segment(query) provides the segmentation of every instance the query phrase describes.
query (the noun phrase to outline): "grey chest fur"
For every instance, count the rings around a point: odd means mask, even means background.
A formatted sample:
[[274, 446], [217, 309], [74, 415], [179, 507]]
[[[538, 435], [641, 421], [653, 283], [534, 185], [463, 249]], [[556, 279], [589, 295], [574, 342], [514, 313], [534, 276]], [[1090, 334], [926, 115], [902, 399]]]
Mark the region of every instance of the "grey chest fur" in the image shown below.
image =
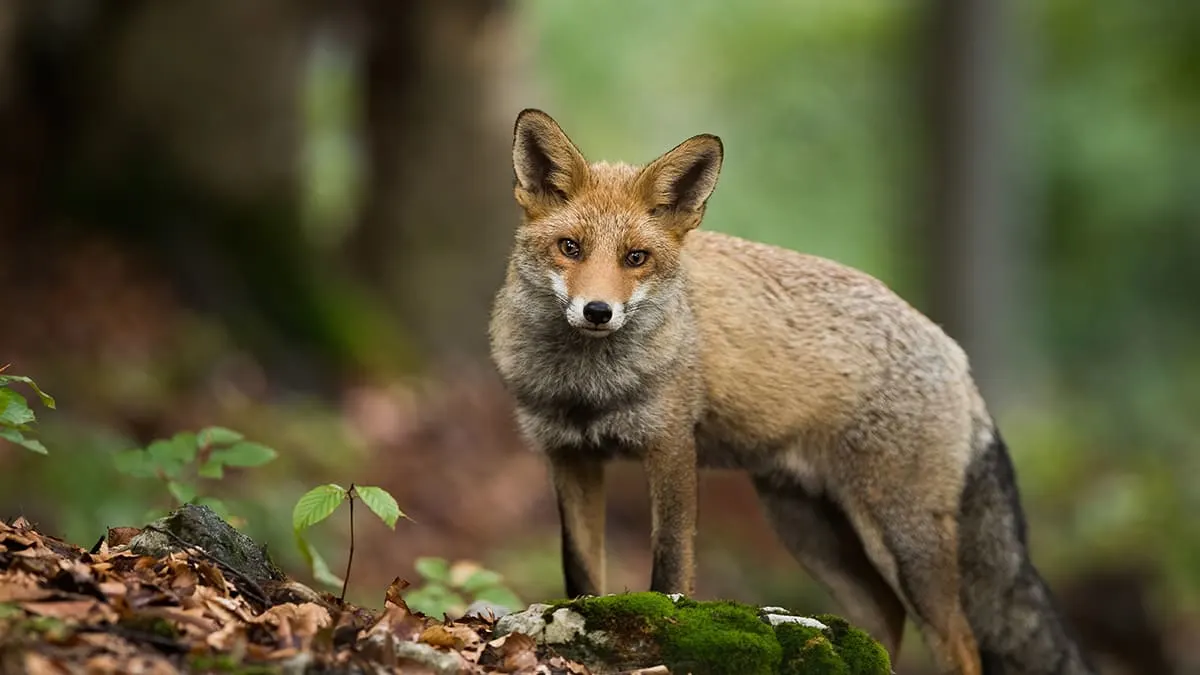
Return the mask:
[[503, 374], [506, 384], [516, 400], [518, 421], [525, 436], [541, 450], [578, 450], [609, 458], [632, 455], [665, 431], [668, 404], [662, 386], [668, 369], [644, 357], [636, 342], [611, 338], [600, 339], [584, 338], [557, 347], [531, 341], [523, 345], [518, 360], [520, 367]]

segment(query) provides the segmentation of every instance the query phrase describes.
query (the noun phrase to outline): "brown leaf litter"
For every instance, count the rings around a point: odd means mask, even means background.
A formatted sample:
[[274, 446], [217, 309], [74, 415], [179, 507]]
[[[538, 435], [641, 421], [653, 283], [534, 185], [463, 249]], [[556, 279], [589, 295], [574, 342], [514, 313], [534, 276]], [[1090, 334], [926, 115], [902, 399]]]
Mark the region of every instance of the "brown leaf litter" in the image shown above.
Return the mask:
[[383, 611], [340, 604], [332, 595], [295, 591], [295, 581], [284, 585], [294, 592], [271, 592], [272, 603], [264, 609], [256, 593], [248, 593], [204, 552], [189, 549], [158, 558], [137, 555], [126, 547], [135, 529], [115, 527], [91, 552], [39, 532], [20, 517], [10, 525], [0, 520], [0, 672], [54, 675], [74, 673], [126, 673], [165, 674], [224, 671], [260, 665], [266, 673], [286, 669], [292, 671], [410, 673], [435, 672], [414, 660], [400, 643], [416, 643], [455, 659], [462, 674], [587, 675], [588, 669], [540, 647], [527, 635], [513, 634], [493, 639], [491, 618], [470, 617], [452, 621], [431, 618], [410, 610], [400, 594], [408, 583], [397, 578], [385, 591]]

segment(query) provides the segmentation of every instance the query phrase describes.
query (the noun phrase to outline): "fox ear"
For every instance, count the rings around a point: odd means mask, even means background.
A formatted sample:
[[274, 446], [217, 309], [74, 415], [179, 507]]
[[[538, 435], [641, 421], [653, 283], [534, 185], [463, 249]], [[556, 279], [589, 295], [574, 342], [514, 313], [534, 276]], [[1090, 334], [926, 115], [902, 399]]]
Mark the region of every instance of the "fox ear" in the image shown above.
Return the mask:
[[540, 110], [526, 109], [519, 114], [515, 122], [513, 152], [513, 165], [516, 178], [515, 197], [522, 207], [528, 209], [539, 200], [566, 201], [577, 192], [588, 171], [588, 165], [581, 153], [553, 118]]
[[638, 179], [642, 193], [649, 206], [654, 212], [674, 214], [685, 218], [685, 229], [690, 229], [698, 225], [708, 199], [716, 186], [723, 158], [723, 144], [716, 135], [702, 134], [688, 139], [649, 164], [641, 172]]

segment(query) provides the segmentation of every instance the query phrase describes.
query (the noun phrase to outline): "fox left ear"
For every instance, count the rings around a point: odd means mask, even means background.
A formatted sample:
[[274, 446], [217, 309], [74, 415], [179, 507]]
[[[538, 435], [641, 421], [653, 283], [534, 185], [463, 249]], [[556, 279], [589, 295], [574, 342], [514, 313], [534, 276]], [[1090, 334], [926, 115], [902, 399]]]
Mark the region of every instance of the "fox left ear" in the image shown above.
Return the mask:
[[685, 218], [688, 230], [698, 225], [708, 199], [716, 186], [723, 158], [723, 144], [716, 135], [702, 134], [688, 139], [649, 164], [639, 173], [638, 182], [645, 200], [651, 209], [660, 213], [666, 211]]
[[516, 180], [515, 195], [521, 206], [527, 209], [536, 208], [540, 204], [560, 204], [569, 200], [579, 189], [589, 171], [587, 161], [554, 119], [540, 110], [526, 108], [518, 116], [514, 127], [513, 164]]

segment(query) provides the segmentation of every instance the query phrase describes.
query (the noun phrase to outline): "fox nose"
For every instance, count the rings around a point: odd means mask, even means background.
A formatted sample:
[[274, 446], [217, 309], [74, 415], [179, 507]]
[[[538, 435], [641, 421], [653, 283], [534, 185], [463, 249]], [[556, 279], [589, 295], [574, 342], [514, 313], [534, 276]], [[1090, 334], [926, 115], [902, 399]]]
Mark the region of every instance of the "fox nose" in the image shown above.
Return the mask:
[[590, 301], [583, 308], [583, 316], [590, 322], [598, 325], [607, 323], [612, 317], [612, 310], [609, 304], [602, 301]]

